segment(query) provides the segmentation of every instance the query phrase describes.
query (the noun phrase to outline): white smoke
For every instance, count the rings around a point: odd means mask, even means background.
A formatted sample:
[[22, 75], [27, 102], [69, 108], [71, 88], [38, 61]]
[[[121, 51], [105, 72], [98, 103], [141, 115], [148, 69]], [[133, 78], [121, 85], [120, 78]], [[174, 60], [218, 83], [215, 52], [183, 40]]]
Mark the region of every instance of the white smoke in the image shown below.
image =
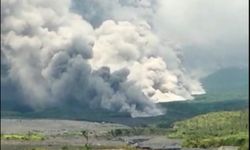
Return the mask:
[[[165, 47], [163, 41], [152, 32], [150, 25], [144, 22], [133, 24], [129, 22], [120, 21], [116, 23], [116, 22], [110, 20], [104, 22], [100, 27], [95, 30], [96, 34], [96, 40], [93, 49], [93, 57], [90, 61], [93, 68], [97, 69], [103, 66], [103, 64], [111, 68], [111, 72], [122, 68], [127, 67], [130, 71], [128, 78], [129, 81], [133, 81], [144, 93], [148, 97], [155, 102], [162, 102], [180, 100], [193, 99], [192, 94], [203, 94], [204, 91], [198, 81], [191, 79], [188, 75], [184, 75], [185, 71], [182, 67], [181, 60], [179, 60], [179, 52], [173, 48]], [[162, 54], [166, 49], [173, 54], [171, 61], [175, 61], [176, 65], [174, 68], [168, 67], [164, 59], [168, 59], [168, 53]]]
[[[87, 72], [91, 69], [84, 66], [85, 60], [86, 58], [90, 58], [92, 54], [91, 45], [94, 41], [93, 30], [91, 26], [78, 15], [69, 12], [70, 1], [66, 0], [60, 2], [60, 3], [49, 1], [38, 0], [32, 1], [27, 0], [17, 1], [2, 0], [1, 2], [2, 6], [2, 13], [1, 33], [2, 39], [1, 43], [3, 52], [6, 56], [10, 64], [10, 75], [12, 79], [17, 81], [21, 85], [26, 96], [33, 100], [31, 104], [35, 106], [41, 106], [48, 103], [53, 103], [56, 99], [49, 94], [50, 93], [53, 95], [57, 90], [59, 86], [68, 80], [67, 76], [71, 77], [70, 73], [67, 69], [81, 63], [83, 64], [82, 68]], [[77, 58], [79, 62], [75, 61]]]
[[[126, 3], [121, 1], [93, 1], [85, 0], [81, 2], [93, 7], [97, 5], [97, 10], [83, 6], [84, 14], [80, 15], [71, 10], [71, 0], [1, 0], [1, 33], [2, 39], [1, 44], [3, 53], [10, 67], [9, 73], [9, 77], [21, 86], [27, 103], [34, 107], [38, 107], [42, 108], [73, 99], [91, 106], [92, 107], [101, 107], [109, 110], [130, 113], [132, 117], [141, 117], [161, 115], [165, 112], [154, 103], [161, 102], [191, 99], [193, 94], [200, 94], [205, 93], [198, 81], [188, 76], [182, 66], [180, 51], [159, 35], [155, 33], [150, 21], [154, 9], [154, 5], [153, 1], [127, 1]], [[110, 12], [104, 11], [104, 6], [110, 6]], [[92, 18], [99, 15], [100, 18], [96, 20]], [[134, 17], [130, 18], [132, 13], [135, 13]]]

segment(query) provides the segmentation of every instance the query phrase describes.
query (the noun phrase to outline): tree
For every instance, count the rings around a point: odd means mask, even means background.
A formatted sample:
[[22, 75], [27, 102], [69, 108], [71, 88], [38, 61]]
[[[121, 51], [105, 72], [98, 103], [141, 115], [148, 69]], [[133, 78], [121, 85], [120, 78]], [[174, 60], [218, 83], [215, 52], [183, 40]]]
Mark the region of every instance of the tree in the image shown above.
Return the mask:
[[81, 133], [82, 137], [83, 135], [86, 140], [85, 147], [86, 150], [90, 150], [89, 141], [89, 135], [87, 130], [82, 130]]

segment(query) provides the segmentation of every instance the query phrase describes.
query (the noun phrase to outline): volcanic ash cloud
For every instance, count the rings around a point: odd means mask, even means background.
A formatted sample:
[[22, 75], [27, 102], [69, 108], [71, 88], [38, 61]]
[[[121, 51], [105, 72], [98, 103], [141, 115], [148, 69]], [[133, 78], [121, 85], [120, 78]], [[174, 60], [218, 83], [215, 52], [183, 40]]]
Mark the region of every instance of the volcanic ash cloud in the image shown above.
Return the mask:
[[[149, 24], [142, 22], [135, 24], [123, 21], [117, 22], [110, 20], [103, 23], [100, 27], [95, 30], [96, 40], [93, 49], [93, 57], [90, 61], [93, 68], [100, 68], [104, 64], [110, 68], [111, 72], [126, 67], [129, 71], [128, 80], [135, 83], [148, 98], [154, 102], [161, 102], [181, 100], [192, 99], [192, 94], [202, 94], [204, 91], [198, 81], [184, 75], [186, 70], [182, 68], [181, 60], [179, 60], [178, 53], [174, 48], [168, 47], [164, 47], [165, 43], [155, 34], [153, 33]], [[167, 60], [163, 61], [169, 56], [163, 57], [168, 54], [161, 55], [163, 51], [168, 51], [172, 53], [173, 56], [169, 55], [179, 64], [172, 68], [167, 66]]]
[[[92, 24], [81, 16], [70, 9], [71, 4], [71, 0], [16, 0], [12, 1], [6, 0], [2, 0], [1, 34], [2, 38], [1, 44], [2, 48], [0, 52], [4, 54], [5, 64], [9, 66], [8, 74], [8, 78], [18, 85], [22, 91], [22, 95], [20, 95], [20, 100], [34, 108], [40, 108], [41, 109], [69, 101], [76, 101], [93, 108], [103, 108], [112, 111], [129, 113], [133, 117], [144, 117], [161, 115], [165, 111], [157, 106], [157, 102], [192, 99], [192, 94], [197, 93], [202, 93], [203, 90], [199, 82], [185, 75], [184, 69], [180, 67], [181, 63], [174, 49], [170, 47], [157, 35], [149, 24], [144, 20], [137, 22], [129, 21], [103, 20], [100, 26], [94, 28]], [[175, 62], [172, 65], [168, 62]]]
[[70, 100], [76, 100], [87, 105], [94, 107], [101, 107], [109, 110], [130, 113], [132, 117], [147, 116], [154, 116], [164, 113], [152, 102], [135, 86], [133, 82], [128, 82], [127, 77], [130, 71], [126, 69], [117, 69], [116, 71], [110, 72], [108, 67], [103, 67], [93, 70], [87, 61], [92, 59], [93, 52], [92, 47], [95, 42], [94, 30], [90, 24], [78, 15], [70, 12], [68, 6], [70, 6], [70, 1], [62, 1], [57, 5], [51, 1], [37, 0], [35, 1], [2, 1], [2, 28], [1, 32], [2, 36], [2, 48], [1, 50], [4, 54], [10, 67], [9, 72], [9, 77], [19, 85], [22, 89], [24, 98], [22, 100], [26, 103], [35, 108], [43, 108]]

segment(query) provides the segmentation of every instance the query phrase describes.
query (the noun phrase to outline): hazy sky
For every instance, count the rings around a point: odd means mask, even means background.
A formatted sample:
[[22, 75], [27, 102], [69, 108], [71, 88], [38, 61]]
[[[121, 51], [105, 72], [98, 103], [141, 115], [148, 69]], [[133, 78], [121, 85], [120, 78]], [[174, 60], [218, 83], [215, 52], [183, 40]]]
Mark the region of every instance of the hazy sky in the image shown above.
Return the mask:
[[206, 0], [208, 1], [192, 0], [187, 1], [179, 0], [163, 0], [159, 10], [160, 17], [159, 24], [165, 30], [164, 34], [168, 35], [169, 34], [183, 45], [183, 50], [187, 67], [192, 68], [206, 67], [213, 68], [217, 66], [225, 67], [230, 66], [247, 66], [248, 56], [248, 0]]

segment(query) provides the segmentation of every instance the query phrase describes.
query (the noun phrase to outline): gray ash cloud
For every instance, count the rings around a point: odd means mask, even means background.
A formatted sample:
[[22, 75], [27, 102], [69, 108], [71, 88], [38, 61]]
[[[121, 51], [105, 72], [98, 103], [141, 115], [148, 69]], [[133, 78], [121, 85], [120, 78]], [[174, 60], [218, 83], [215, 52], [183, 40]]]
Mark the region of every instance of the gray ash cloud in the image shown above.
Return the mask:
[[[205, 92], [197, 78], [191, 77], [183, 64], [182, 44], [187, 45], [194, 44], [203, 45], [213, 41], [211, 35], [199, 28], [195, 30], [190, 22], [192, 16], [183, 17], [179, 11], [170, 13], [170, 6], [178, 6], [191, 10], [190, 4], [182, 4], [172, 1], [130, 0], [125, 2], [117, 0], [108, 1], [94, 0], [73, 1], [69, 0], [2, 0], [1, 17], [1, 25], [2, 47], [1, 52], [4, 56], [1, 60], [1, 65], [7, 66], [3, 78], [3, 84], [13, 83], [18, 89], [18, 93], [22, 95], [21, 103], [27, 104], [34, 109], [41, 109], [71, 100], [77, 101], [95, 109], [102, 108], [112, 111], [129, 113], [133, 117], [142, 117], [162, 115], [165, 111], [158, 107], [156, 103], [163, 102], [192, 99], [194, 94], [201, 94]], [[190, 27], [190, 31], [175, 31], [174, 29], [185, 29]], [[180, 23], [187, 18], [187, 24]], [[219, 36], [225, 35], [223, 30]], [[180, 18], [175, 21], [175, 17]], [[195, 35], [193, 31], [197, 31]]]

